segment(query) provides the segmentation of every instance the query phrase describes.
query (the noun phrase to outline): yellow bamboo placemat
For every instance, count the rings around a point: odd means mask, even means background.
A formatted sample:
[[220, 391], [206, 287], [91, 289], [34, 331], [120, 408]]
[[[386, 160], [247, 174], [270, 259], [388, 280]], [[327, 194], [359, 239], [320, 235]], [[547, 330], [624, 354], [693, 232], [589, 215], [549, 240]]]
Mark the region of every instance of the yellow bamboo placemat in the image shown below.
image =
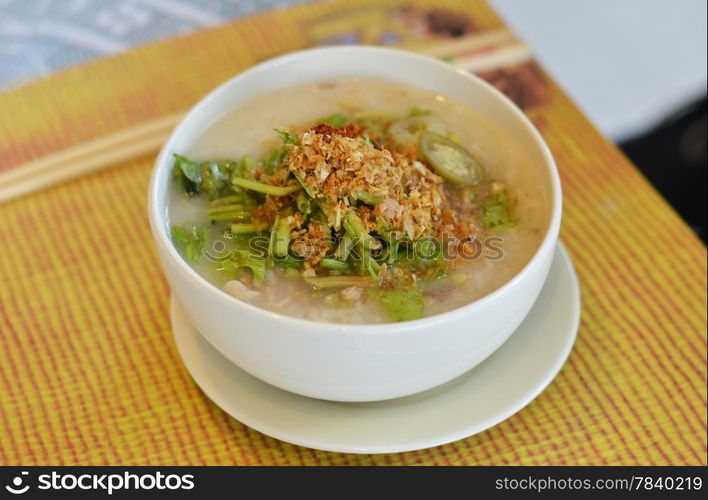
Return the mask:
[[[505, 69], [491, 69], [482, 75], [513, 97], [541, 130], [558, 162], [564, 187], [565, 203], [562, 237], [572, 255], [582, 284], [583, 312], [577, 344], [565, 367], [549, 388], [524, 410], [486, 432], [442, 447], [400, 454], [365, 456], [320, 452], [284, 443], [251, 430], [218, 409], [192, 383], [172, 343], [168, 313], [169, 292], [154, 254], [146, 218], [146, 191], [153, 157], [146, 157], [0, 206], [0, 462], [6, 464], [381, 464], [706, 464], [706, 249], [625, 157], [596, 131], [550, 79], [532, 62]], [[0, 97], [0, 172], [58, 150], [188, 107], [217, 84], [260, 59], [310, 45], [354, 39], [368, 43], [414, 39], [429, 33], [483, 32], [504, 27], [485, 3], [459, 0], [405, 1], [341, 0], [268, 13], [183, 37], [141, 47], [128, 53], [75, 68]]]

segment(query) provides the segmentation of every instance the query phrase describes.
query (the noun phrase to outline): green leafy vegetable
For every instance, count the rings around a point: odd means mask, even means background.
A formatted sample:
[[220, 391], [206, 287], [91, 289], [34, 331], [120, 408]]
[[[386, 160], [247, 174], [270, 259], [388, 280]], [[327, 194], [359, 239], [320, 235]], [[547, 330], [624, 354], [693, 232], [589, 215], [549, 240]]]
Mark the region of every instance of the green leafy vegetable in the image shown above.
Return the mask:
[[273, 240], [273, 254], [280, 257], [288, 256], [289, 244], [291, 237], [291, 231], [296, 227], [294, 222], [291, 221], [292, 218], [287, 216], [279, 219], [274, 226], [274, 232], [271, 237]]
[[293, 173], [293, 176], [301, 187], [305, 192], [309, 198], [313, 198], [317, 197], [318, 193], [312, 188], [307, 186], [300, 178], [299, 176]]
[[348, 121], [347, 117], [342, 114], [336, 113], [331, 115], [330, 115], [317, 121], [317, 124], [327, 124], [331, 126], [336, 128], [345, 126]]
[[184, 187], [187, 194], [191, 196], [200, 192], [202, 179], [201, 168], [200, 163], [192, 161], [181, 155], [175, 154], [174, 168], [175, 178], [182, 181]]
[[295, 198], [297, 209], [304, 217], [310, 214], [312, 210], [312, 204], [305, 191], [301, 191], [296, 194]]
[[300, 186], [296, 185], [286, 186], [275, 186], [254, 180], [235, 177], [232, 177], [231, 181], [233, 185], [258, 192], [275, 196], [286, 196], [300, 190]]
[[367, 232], [363, 223], [356, 213], [349, 211], [345, 216], [343, 225], [347, 234], [352, 238], [356, 240], [367, 250], [378, 250], [382, 244]]
[[206, 228], [199, 230], [195, 224], [190, 226], [171, 226], [171, 238], [173, 243], [181, 255], [190, 262], [194, 263], [200, 258], [203, 252], [207, 237], [208, 232]]
[[228, 182], [234, 166], [233, 162], [212, 162], [205, 162], [201, 164], [201, 178], [200, 191], [213, 199], [220, 197], [226, 187], [228, 187]]
[[368, 109], [370, 110], [364, 110], [358, 111], [354, 113], [354, 118], [357, 120], [369, 120], [388, 121], [392, 121], [397, 118], [396, 114], [390, 111], [382, 110]]
[[379, 273], [381, 269], [381, 266], [367, 250], [363, 250], [361, 254], [361, 268], [362, 274], [368, 273], [373, 279], [378, 280]]
[[419, 261], [430, 263], [431, 262], [438, 262], [442, 257], [442, 247], [439, 241], [433, 238], [427, 237], [429, 238], [421, 238], [415, 241], [414, 246], [415, 254]]
[[208, 214], [209, 220], [214, 221], [233, 221], [238, 220], [242, 221], [250, 219], [250, 212], [240, 211], [234, 211], [232, 212], [225, 212], [212, 214]]
[[423, 294], [419, 291], [414, 289], [400, 289], [388, 290], [380, 289], [369, 291], [369, 296], [380, 304], [392, 320], [397, 321], [404, 321], [422, 318], [425, 301]]
[[240, 194], [230, 195], [215, 199], [210, 202], [210, 207], [220, 207], [232, 204], [237, 204], [245, 201], [243, 194], [239, 193]]
[[324, 258], [320, 260], [319, 264], [321, 267], [336, 270], [348, 270], [349, 266], [348, 266], [347, 262], [340, 260], [332, 258]]
[[339, 242], [334, 254], [335, 258], [342, 261], [346, 261], [355, 246], [356, 242], [350, 235], [345, 233]]
[[381, 197], [374, 195], [367, 191], [363, 190], [358, 190], [356, 193], [356, 199], [364, 203], [369, 205], [374, 206], [378, 205], [382, 201]]
[[270, 229], [270, 233], [268, 241], [267, 255], [273, 257], [271, 256], [275, 256], [275, 246], [277, 239], [278, 229], [279, 227], [280, 215], [276, 214], [272, 225]]
[[211, 208], [207, 212], [208, 215], [212, 215], [226, 212], [237, 211], [246, 211], [247, 206], [243, 204], [233, 204], [231, 205], [223, 205]]
[[298, 278], [298, 280], [301, 276], [301, 271], [294, 267], [286, 267], [284, 271], [284, 274], [286, 278]]
[[389, 225], [383, 217], [376, 217], [377, 226], [376, 231], [386, 242], [386, 247], [383, 253], [380, 257], [382, 261], [392, 265], [397, 260], [399, 248], [403, 243], [403, 241], [397, 238], [394, 234]]
[[252, 156], [248, 155], [244, 155], [236, 164], [233, 169], [231, 176], [232, 180], [235, 176], [237, 178], [252, 178], [256, 168], [256, 161]]
[[411, 117], [424, 116], [432, 114], [432, 111], [417, 106], [413, 106], [408, 112], [408, 117]]
[[424, 280], [428, 282], [433, 282], [447, 276], [448, 272], [447, 268], [443, 267], [439, 267]]
[[283, 141], [284, 144], [295, 144], [297, 141], [298, 136], [295, 134], [285, 131], [278, 129], [274, 129], [275, 132], [279, 134], [279, 135]]
[[207, 215], [211, 221], [234, 221], [236, 220], [245, 221], [250, 219], [250, 212], [247, 206], [242, 204], [235, 204], [231, 205], [224, 205], [207, 210]]
[[482, 223], [486, 229], [507, 229], [516, 226], [517, 220], [511, 215], [511, 201], [505, 190], [495, 194], [483, 201], [481, 219]]
[[273, 175], [278, 166], [280, 165], [284, 158], [287, 152], [286, 146], [282, 146], [268, 152], [263, 158], [263, 162], [264, 168], [265, 173], [269, 175]]
[[251, 223], [239, 223], [230, 225], [231, 233], [236, 234], [243, 234], [254, 233], [262, 231], [267, 228], [263, 226], [256, 225]]
[[223, 195], [225, 190], [229, 188], [229, 179], [236, 164], [230, 161], [219, 161], [197, 162], [180, 155], [174, 154], [174, 174], [175, 178], [181, 181], [184, 187], [186, 193], [190, 196], [197, 194], [204, 194], [213, 199], [219, 198]]
[[254, 279], [261, 282], [265, 282], [265, 274], [266, 264], [265, 259], [247, 250], [235, 250], [230, 261], [228, 261], [224, 267], [229, 270], [232, 274], [236, 274], [236, 271], [242, 268], [247, 268], [252, 271]]
[[282, 258], [278, 258], [277, 262], [281, 265], [287, 269], [285, 270], [291, 269], [296, 271], [298, 277], [299, 277], [304, 264], [302, 259], [289, 255], [285, 256], [287, 257]]

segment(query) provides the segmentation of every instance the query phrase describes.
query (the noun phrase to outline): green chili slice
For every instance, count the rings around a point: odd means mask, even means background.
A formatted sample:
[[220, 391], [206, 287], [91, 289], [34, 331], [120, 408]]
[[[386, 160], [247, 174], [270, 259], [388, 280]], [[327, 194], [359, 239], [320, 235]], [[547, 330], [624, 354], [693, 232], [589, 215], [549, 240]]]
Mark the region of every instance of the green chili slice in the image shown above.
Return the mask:
[[423, 154], [433, 168], [441, 177], [454, 184], [466, 186], [473, 186], [478, 184], [485, 178], [485, 171], [481, 164], [463, 147], [452, 140], [430, 131], [423, 131], [420, 136], [420, 147]]

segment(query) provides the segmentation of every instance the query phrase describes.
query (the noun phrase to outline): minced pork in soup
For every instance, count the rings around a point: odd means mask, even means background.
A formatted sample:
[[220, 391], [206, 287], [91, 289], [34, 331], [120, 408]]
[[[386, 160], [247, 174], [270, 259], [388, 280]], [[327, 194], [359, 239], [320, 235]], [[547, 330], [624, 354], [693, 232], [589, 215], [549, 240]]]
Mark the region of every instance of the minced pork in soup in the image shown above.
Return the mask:
[[495, 290], [520, 271], [539, 247], [547, 227], [549, 198], [537, 166], [530, 163], [498, 126], [469, 108], [428, 91], [388, 81], [369, 79], [347, 79], [296, 86], [261, 96], [228, 113], [204, 131], [186, 151], [174, 151], [174, 180], [168, 209], [173, 243], [188, 263], [207, 280], [239, 299], [282, 314], [311, 320], [344, 323], [376, 323], [411, 320], [442, 313], [474, 301]]

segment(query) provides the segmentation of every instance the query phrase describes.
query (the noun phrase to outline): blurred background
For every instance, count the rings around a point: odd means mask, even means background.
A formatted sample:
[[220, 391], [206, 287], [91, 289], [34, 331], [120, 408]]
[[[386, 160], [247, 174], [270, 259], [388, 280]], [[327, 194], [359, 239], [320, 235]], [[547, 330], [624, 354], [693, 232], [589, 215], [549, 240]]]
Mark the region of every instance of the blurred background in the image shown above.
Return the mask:
[[[706, 37], [706, 0], [488, 0], [513, 31], [529, 44], [539, 61], [603, 133], [618, 144], [684, 218], [705, 242], [706, 236]], [[0, 0], [0, 92], [5, 92], [74, 65], [127, 50], [136, 45], [221, 24], [240, 17], [306, 2], [302, 0]], [[455, 19], [445, 18], [428, 20], [455, 37]], [[337, 42], [350, 43], [360, 41], [354, 36]]]

